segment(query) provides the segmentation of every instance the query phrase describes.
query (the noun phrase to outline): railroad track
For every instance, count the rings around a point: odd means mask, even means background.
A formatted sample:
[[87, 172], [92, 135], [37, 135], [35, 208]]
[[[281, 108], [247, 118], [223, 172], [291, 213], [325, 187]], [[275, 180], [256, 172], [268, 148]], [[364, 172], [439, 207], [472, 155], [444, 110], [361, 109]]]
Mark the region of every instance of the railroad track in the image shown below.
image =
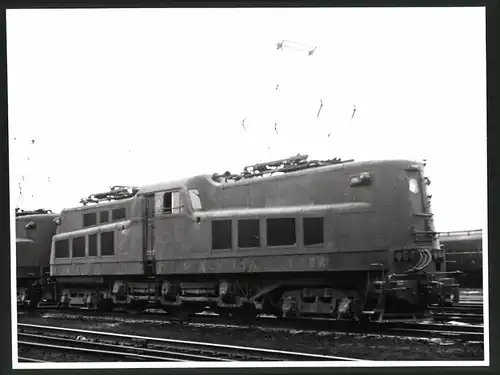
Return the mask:
[[[467, 341], [483, 341], [484, 326], [461, 326], [445, 324], [440, 319], [436, 322], [426, 321], [421, 322], [401, 321], [387, 321], [379, 323], [372, 322], [365, 324], [349, 321], [337, 321], [329, 319], [296, 318], [284, 319], [260, 318], [251, 323], [239, 322], [222, 318], [218, 316], [199, 315], [182, 324], [193, 324], [203, 328], [223, 327], [228, 329], [249, 328], [268, 330], [292, 330], [323, 331], [366, 334], [374, 334], [398, 336], [452, 338]], [[57, 319], [90, 320], [113, 321], [128, 324], [179, 324], [182, 323], [164, 314], [152, 314], [137, 316], [133, 316], [115, 313], [111, 314], [101, 315], [95, 312], [85, 311], [78, 311], [71, 315], [58, 312], [41, 316]]]
[[430, 306], [431, 312], [432, 310], [434, 320], [441, 321], [448, 321], [455, 320], [463, 322], [476, 323], [483, 323], [484, 319], [483, 310], [484, 312], [483, 303], [461, 303], [453, 306], [440, 306], [434, 305]]
[[[136, 311], [119, 310], [103, 313], [96, 310], [82, 309], [75, 308], [71, 309], [60, 309], [46, 308], [33, 311], [25, 310], [18, 311], [18, 315], [57, 314], [65, 314], [80, 315], [83, 317], [131, 317], [154, 318], [166, 321], [175, 322], [200, 322], [228, 319], [222, 317], [217, 314], [207, 311], [203, 313], [198, 313], [188, 318], [181, 319], [175, 316], [170, 315], [161, 310], [145, 310], [140, 312]], [[460, 305], [443, 307], [439, 305], [433, 305], [429, 306], [430, 310], [433, 313], [427, 317], [439, 316], [452, 315], [456, 318], [463, 316], [465, 320], [470, 321], [474, 320], [477, 321], [482, 320], [483, 306], [478, 304]], [[298, 319], [292, 318], [279, 318], [272, 316], [260, 315], [254, 321], [264, 324], [274, 322], [270, 324], [281, 324], [288, 321], [314, 321], [319, 319], [307, 317], [302, 317]], [[411, 321], [416, 318], [408, 315], [406, 319]], [[232, 323], [238, 324], [238, 319], [232, 319]], [[394, 319], [390, 318], [386, 320], [401, 320], [401, 317]], [[444, 320], [440, 317], [439, 321]], [[335, 320], [330, 319], [331, 323]]]
[[433, 314], [433, 318], [435, 321], [448, 322], [453, 321], [457, 321], [465, 323], [484, 323], [484, 318], [483, 314], [469, 313], [462, 313], [448, 312], [440, 313], [442, 312], [437, 312]]
[[[359, 361], [359, 359], [266, 349], [187, 341], [150, 337], [129, 335], [111, 332], [94, 331], [50, 326], [18, 323], [18, 347], [32, 348], [74, 353], [119, 359], [131, 359], [137, 361], [174, 361], [178, 362], [195, 361]], [[35, 358], [20, 357], [25, 360], [38, 362], [43, 361]]]
[[447, 311], [466, 312], [482, 312], [484, 308], [483, 304], [460, 304], [458, 305], [446, 306], [432, 305], [428, 307], [432, 310], [443, 310]]
[[391, 334], [397, 336], [405, 336], [429, 338], [451, 339], [463, 341], [484, 342], [484, 328], [479, 326], [452, 326], [445, 324], [441, 324], [437, 323], [433, 324], [423, 324], [417, 323], [411, 324], [405, 323], [399, 326], [396, 325], [385, 327], [381, 333], [382, 334]]

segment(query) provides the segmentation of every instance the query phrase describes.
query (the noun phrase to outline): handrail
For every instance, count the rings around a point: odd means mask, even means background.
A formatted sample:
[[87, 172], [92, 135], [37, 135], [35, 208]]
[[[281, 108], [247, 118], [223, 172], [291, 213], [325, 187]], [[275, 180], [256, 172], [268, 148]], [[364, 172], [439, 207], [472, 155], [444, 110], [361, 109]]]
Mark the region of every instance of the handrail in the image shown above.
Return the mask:
[[480, 234], [482, 234], [482, 229], [475, 229], [475, 230], [455, 231], [444, 232], [440, 232], [438, 233], [439, 237], [443, 237], [460, 236], [470, 236]]

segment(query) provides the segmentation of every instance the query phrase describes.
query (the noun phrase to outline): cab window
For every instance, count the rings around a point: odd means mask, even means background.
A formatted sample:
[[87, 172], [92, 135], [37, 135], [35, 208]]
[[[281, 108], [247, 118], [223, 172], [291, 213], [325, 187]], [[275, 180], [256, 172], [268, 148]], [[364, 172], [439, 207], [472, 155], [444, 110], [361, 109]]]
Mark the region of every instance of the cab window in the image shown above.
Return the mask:
[[168, 215], [182, 212], [183, 204], [179, 189], [175, 191], [163, 192], [155, 194], [155, 215]]
[[189, 189], [188, 191], [191, 204], [193, 210], [200, 210], [202, 209], [202, 205], [198, 189]]

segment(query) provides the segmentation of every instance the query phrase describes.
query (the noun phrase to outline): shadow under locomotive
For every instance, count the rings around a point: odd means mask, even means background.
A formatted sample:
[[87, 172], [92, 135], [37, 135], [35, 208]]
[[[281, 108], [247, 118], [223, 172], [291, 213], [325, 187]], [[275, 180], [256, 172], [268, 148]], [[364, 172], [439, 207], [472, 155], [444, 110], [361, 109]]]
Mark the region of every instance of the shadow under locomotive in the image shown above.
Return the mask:
[[[114, 187], [109, 192], [93, 195], [81, 201], [82, 206], [63, 210], [60, 214], [36, 213], [17, 216], [18, 306], [40, 307], [45, 306], [110, 310], [117, 307], [142, 309], [160, 307], [174, 314], [187, 315], [202, 311], [208, 306], [220, 314], [251, 318], [261, 313], [283, 316], [321, 315], [351, 319], [378, 318], [391, 313], [425, 313], [429, 304], [457, 302], [458, 285], [446, 267], [444, 250], [440, 247], [434, 227], [422, 164], [404, 160], [357, 162], [339, 160], [309, 161], [305, 155], [249, 166], [240, 174], [206, 175], [140, 187]], [[38, 272], [25, 272], [28, 267], [39, 268]]]

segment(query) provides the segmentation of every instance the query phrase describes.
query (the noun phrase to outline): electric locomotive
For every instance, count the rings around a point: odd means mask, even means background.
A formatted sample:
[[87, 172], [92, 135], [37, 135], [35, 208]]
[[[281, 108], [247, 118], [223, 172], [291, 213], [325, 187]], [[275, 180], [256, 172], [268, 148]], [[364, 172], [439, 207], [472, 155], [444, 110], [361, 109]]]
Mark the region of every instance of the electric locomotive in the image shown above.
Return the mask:
[[42, 209], [31, 211], [27, 211], [16, 209], [16, 269], [17, 291], [17, 303], [18, 307], [23, 307], [30, 306], [36, 308], [39, 302], [44, 296], [44, 290], [50, 294], [46, 297], [53, 300], [54, 296], [50, 292], [50, 274], [49, 264], [52, 238], [56, 231], [57, 225], [55, 221], [58, 215], [53, 213], [49, 210]]
[[449, 271], [459, 271], [464, 273], [456, 275], [461, 287], [470, 288], [482, 288], [482, 230], [471, 230], [469, 231], [443, 232], [439, 234], [440, 243], [444, 245], [446, 252], [447, 263]]
[[459, 286], [446, 268], [445, 255], [435, 231], [422, 163], [404, 160], [357, 162], [339, 160], [308, 160], [307, 154], [249, 166], [240, 174], [204, 175], [139, 187], [116, 186], [108, 192], [93, 195], [81, 200], [82, 206], [63, 210], [57, 220], [57, 233], [53, 238], [49, 272], [58, 285], [57, 304], [61, 306], [108, 310], [117, 307], [137, 308], [160, 307], [173, 314], [192, 314], [209, 308], [220, 314], [252, 318], [261, 313], [289, 316], [322, 315], [339, 318], [378, 318], [391, 313], [423, 313], [429, 304], [452, 300]]

